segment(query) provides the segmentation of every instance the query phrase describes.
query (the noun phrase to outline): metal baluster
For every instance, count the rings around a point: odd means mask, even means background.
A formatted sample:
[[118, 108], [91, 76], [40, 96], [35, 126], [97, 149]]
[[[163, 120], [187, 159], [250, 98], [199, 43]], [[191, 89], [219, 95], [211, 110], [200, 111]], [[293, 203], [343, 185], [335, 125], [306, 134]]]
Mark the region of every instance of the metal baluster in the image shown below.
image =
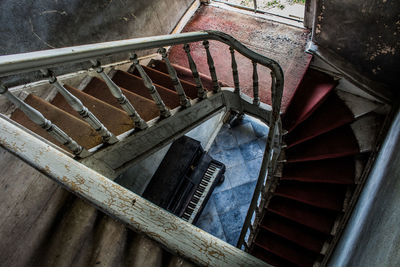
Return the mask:
[[81, 146], [58, 127], [49, 120], [46, 119], [40, 112], [24, 102], [18, 98], [8, 91], [8, 88], [3, 85], [0, 85], [0, 94], [4, 95], [17, 107], [31, 120], [38, 125], [44, 129], [53, 137], [59, 142], [64, 145], [69, 149], [76, 155], [82, 158], [91, 155], [86, 149]]
[[230, 47], [231, 59], [231, 64], [233, 77], [235, 90], [234, 92], [237, 94], [241, 93], [240, 92], [239, 78], [238, 73], [237, 65], [234, 53], [235, 51], [233, 47]]
[[135, 127], [135, 128], [140, 129], [142, 130], [147, 128], [148, 126], [147, 124], [141, 117], [130, 102], [122, 92], [122, 91], [111, 79], [104, 71], [104, 68], [101, 67], [101, 63], [100, 62], [95, 60], [91, 60], [92, 66], [96, 71], [103, 79], [106, 83], [111, 93], [117, 100], [121, 106], [130, 117], [134, 123]]
[[67, 90], [57, 79], [54, 74], [49, 70], [40, 70], [44, 75], [49, 78], [49, 82], [54, 85], [59, 93], [64, 97], [67, 102], [74, 110], [78, 112], [81, 117], [93, 128], [95, 129], [100, 136], [102, 136], [103, 142], [110, 144], [115, 144], [118, 140], [100, 121], [93, 113], [88, 110], [88, 108], [83, 105], [81, 101]]
[[175, 70], [170, 61], [167, 55], [166, 49], [165, 48], [161, 48], [157, 50], [162, 56], [163, 60], [165, 61], [168, 71], [169, 74], [175, 89], [178, 94], [180, 98], [180, 103], [182, 107], [187, 108], [191, 106], [190, 100], [187, 97]]
[[185, 44], [184, 47], [184, 49], [187, 55], [190, 68], [192, 72], [193, 77], [195, 81], [197, 90], [198, 92], [198, 98], [202, 99], [206, 99], [207, 97], [207, 93], [204, 88], [198, 72], [197, 69], [196, 65], [192, 57], [190, 52], [190, 48], [189, 44]]
[[257, 63], [254, 61], [252, 61], [253, 67], [253, 99], [253, 104], [257, 105], [257, 107], [260, 103], [259, 92], [258, 75], [257, 68]]
[[213, 84], [213, 91], [216, 93], [220, 91], [221, 89], [219, 85], [217, 77], [213, 59], [210, 52], [209, 47], [209, 42], [210, 41], [206, 40], [202, 42], [206, 50], [207, 57], [207, 61], [209, 68], [209, 69]]
[[144, 84], [149, 90], [149, 92], [158, 107], [160, 111], [160, 116], [164, 118], [168, 117], [171, 115], [170, 111], [166, 106], [164, 103], [155, 87], [150, 78], [146, 73], [140, 64], [138, 58], [136, 54], [131, 55], [131, 59], [133, 63], [139, 72], [143, 80]]
[[253, 0], [254, 4], [254, 12], [257, 12], [257, 8], [258, 10], [257, 5], [257, 0]]

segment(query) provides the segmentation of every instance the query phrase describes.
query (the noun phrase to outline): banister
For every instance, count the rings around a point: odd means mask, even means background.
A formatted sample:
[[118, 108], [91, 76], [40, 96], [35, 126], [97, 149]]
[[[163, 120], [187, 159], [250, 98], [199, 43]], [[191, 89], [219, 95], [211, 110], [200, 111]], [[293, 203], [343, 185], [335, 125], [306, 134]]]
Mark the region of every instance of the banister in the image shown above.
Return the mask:
[[77, 46], [37, 51], [33, 52], [10, 55], [0, 56], [0, 77], [16, 74], [34, 71], [68, 63], [73, 63], [86, 62], [116, 53], [129, 52], [146, 49], [156, 48], [199, 41], [210, 40], [218, 40], [232, 47], [244, 56], [258, 63], [271, 69], [275, 74], [277, 78], [277, 87], [283, 89], [283, 73], [281, 68], [278, 63], [249, 49], [230, 35], [217, 31], [199, 31], [194, 32], [148, 37], [130, 39]]

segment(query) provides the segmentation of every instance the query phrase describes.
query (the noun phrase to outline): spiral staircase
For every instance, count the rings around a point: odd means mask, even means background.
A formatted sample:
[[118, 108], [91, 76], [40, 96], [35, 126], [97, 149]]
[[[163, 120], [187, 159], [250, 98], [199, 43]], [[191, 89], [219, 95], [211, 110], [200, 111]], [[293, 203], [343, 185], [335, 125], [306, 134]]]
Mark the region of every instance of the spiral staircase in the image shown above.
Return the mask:
[[278, 170], [275, 174], [274, 185], [270, 192], [259, 223], [252, 240], [249, 252], [275, 266], [319, 266], [332, 246], [332, 242], [338, 234], [343, 226], [340, 221], [349, 208], [350, 201], [354, 195], [355, 189], [360, 183], [360, 179], [367, 161], [373, 149], [384, 117], [377, 112], [381, 104], [336, 88], [338, 82], [332, 77], [316, 70], [308, 69], [297, 89], [286, 111], [282, 116], [283, 127], [286, 131], [284, 138], [284, 148], [281, 154]]

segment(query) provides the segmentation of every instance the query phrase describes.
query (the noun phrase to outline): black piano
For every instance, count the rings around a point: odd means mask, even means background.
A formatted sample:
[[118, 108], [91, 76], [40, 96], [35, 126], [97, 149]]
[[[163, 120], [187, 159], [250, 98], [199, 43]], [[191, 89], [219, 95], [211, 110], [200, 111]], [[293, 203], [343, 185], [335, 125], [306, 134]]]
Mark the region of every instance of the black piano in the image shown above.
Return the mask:
[[224, 181], [225, 165], [211, 158], [202, 148], [200, 142], [184, 135], [173, 143], [161, 163], [144, 192], [143, 197], [185, 220], [193, 224], [195, 224], [215, 187]]

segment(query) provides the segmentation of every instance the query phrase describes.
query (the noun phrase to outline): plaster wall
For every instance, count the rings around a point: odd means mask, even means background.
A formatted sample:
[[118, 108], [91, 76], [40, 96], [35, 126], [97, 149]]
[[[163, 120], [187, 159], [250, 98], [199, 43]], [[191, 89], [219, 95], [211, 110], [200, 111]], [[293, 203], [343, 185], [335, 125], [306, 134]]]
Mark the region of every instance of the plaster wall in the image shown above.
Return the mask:
[[398, 152], [400, 149], [400, 112], [398, 112], [379, 154], [374, 167], [372, 170], [362, 193], [339, 243], [329, 262], [329, 266], [368, 266], [400, 266], [400, 211], [399, 207], [400, 201], [400, 155]]
[[389, 89], [394, 90], [398, 88], [400, 83], [397, 78], [400, 74], [400, 2], [388, 0], [368, 0], [364, 1], [354, 0], [332, 0], [328, 1], [320, 0], [316, 0], [314, 24], [313, 39], [318, 45], [329, 49], [348, 62], [361, 74], [373, 81], [379, 82], [387, 86]]
[[[70, 0], [66, 1], [58, 0], [1, 0], [0, 5], [0, 55], [5, 55], [72, 46], [140, 37], [168, 34], [172, 31], [194, 0], [136, 0], [132, 1], [124, 0]], [[13, 76], [2, 78], [2, 82], [11, 87], [17, 85], [34, 81], [41, 78], [38, 72], [21, 76]], [[57, 75], [72, 72], [78, 69], [89, 69], [90, 62], [72, 66], [66, 66], [54, 69]], [[111, 58], [103, 59], [102, 63], [114, 62], [128, 59], [128, 54], [115, 55]], [[137, 54], [141, 55], [147, 54], [153, 51], [145, 51]]]

